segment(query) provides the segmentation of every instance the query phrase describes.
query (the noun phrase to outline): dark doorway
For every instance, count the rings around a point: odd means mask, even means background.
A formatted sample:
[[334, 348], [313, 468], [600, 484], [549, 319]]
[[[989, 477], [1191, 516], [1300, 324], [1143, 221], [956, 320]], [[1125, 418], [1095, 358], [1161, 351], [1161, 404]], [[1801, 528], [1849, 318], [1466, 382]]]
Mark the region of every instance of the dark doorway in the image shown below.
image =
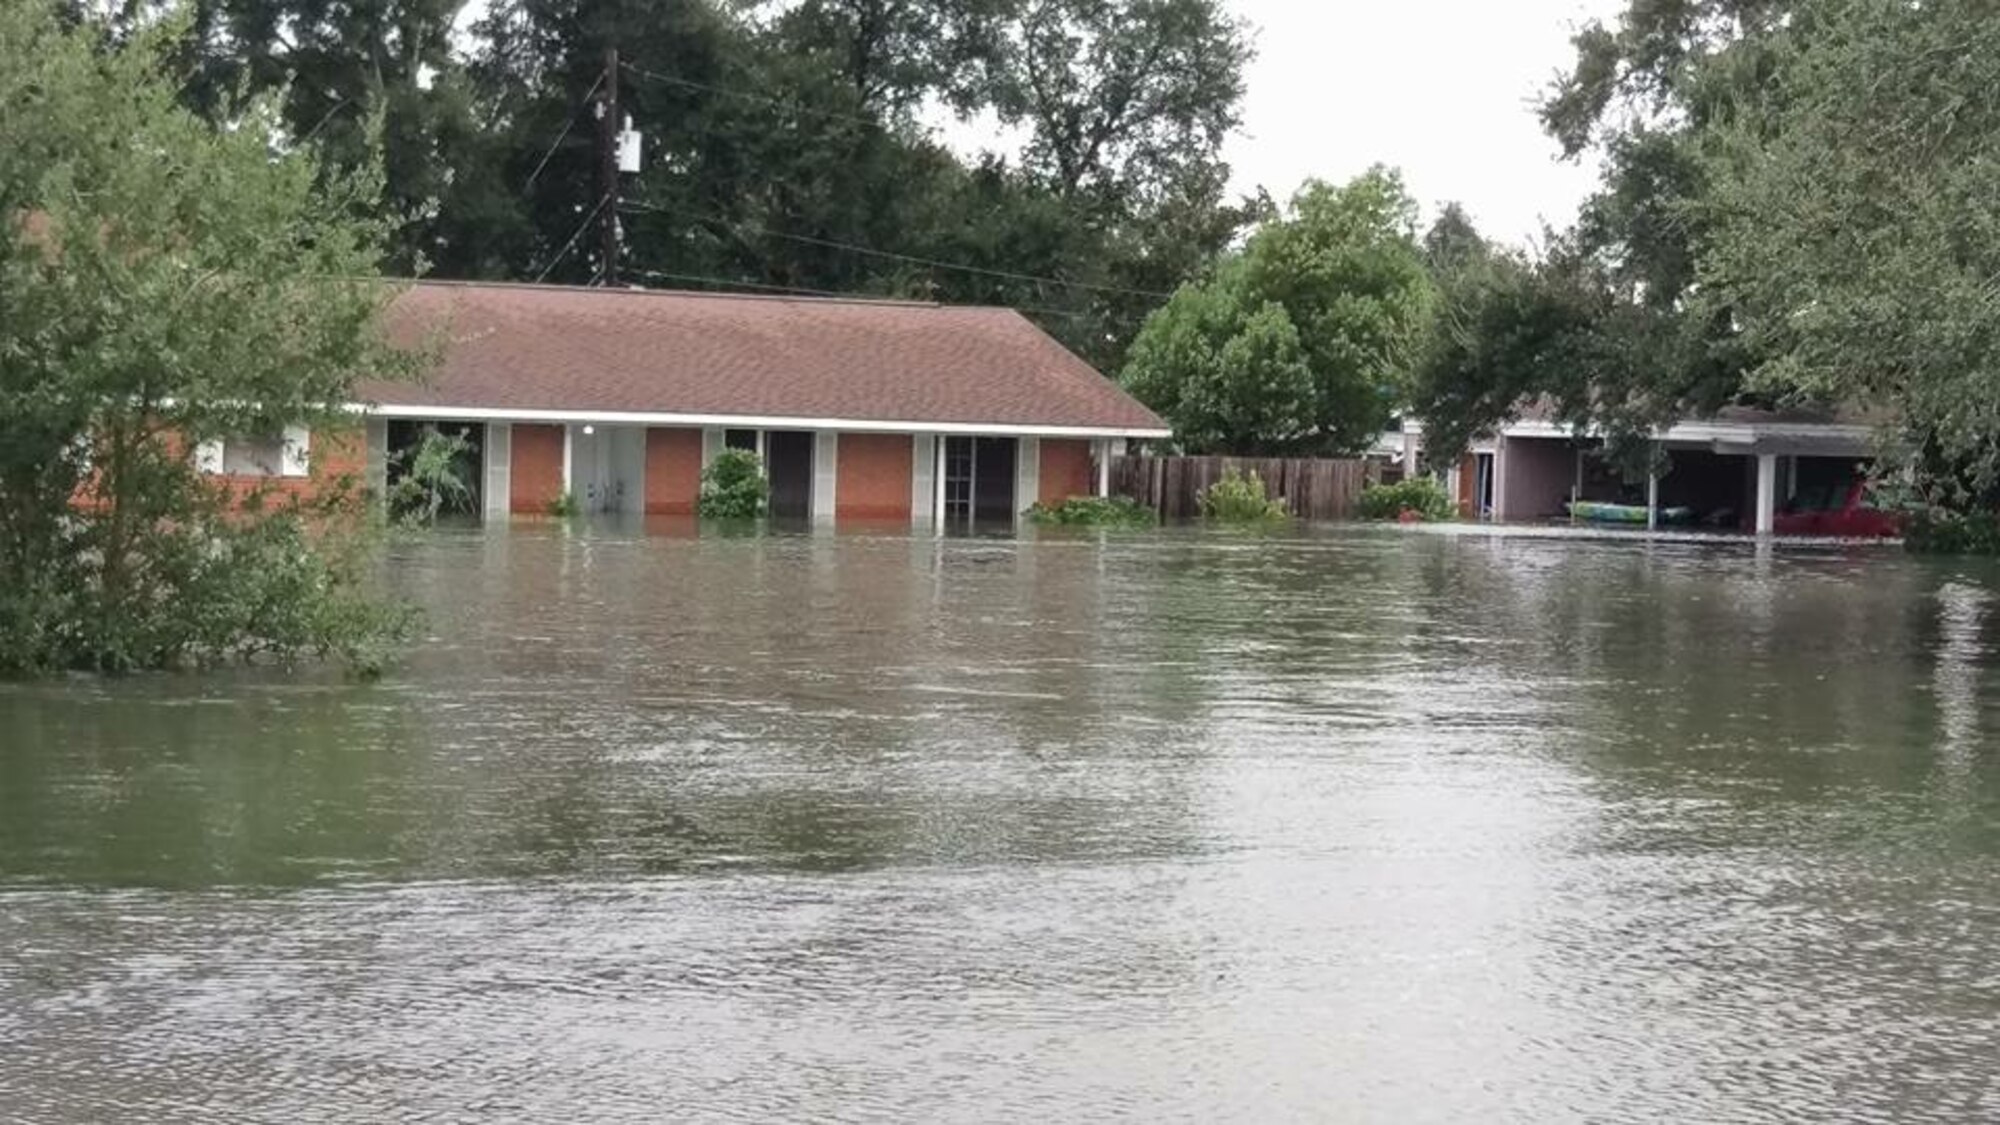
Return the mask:
[[1016, 515], [1015, 496], [1017, 441], [1013, 438], [951, 436], [944, 443], [944, 518], [948, 526], [963, 528], [979, 525], [1012, 524]]
[[814, 471], [814, 435], [808, 431], [774, 431], [766, 432], [766, 469], [770, 483], [770, 516], [782, 520], [805, 520], [810, 518]]
[[756, 452], [758, 447], [758, 431], [751, 429], [727, 429], [724, 436], [724, 446], [728, 449]]
[[392, 498], [397, 495], [397, 487], [406, 476], [426, 433], [434, 430], [448, 436], [463, 438], [469, 444], [450, 461], [450, 472], [465, 490], [446, 489], [440, 515], [468, 515], [480, 513], [484, 487], [483, 448], [486, 426], [467, 421], [389, 419], [387, 427], [385, 482]]
[[1016, 455], [1017, 443], [1013, 438], [983, 437], [976, 439], [973, 502], [973, 516], [976, 523], [1005, 523], [1011, 525], [1015, 516]]

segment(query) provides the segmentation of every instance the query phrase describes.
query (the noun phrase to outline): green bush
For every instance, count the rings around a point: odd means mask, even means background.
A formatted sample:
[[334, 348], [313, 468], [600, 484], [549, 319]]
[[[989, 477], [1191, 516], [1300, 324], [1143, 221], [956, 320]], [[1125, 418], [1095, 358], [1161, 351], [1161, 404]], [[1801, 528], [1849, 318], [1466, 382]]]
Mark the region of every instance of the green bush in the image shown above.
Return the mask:
[[764, 515], [769, 489], [760, 458], [749, 450], [729, 449], [722, 452], [703, 470], [697, 507], [698, 515], [705, 519], [753, 519]]
[[390, 457], [390, 468], [398, 478], [389, 491], [388, 503], [391, 516], [399, 522], [419, 526], [433, 525], [440, 514], [470, 512], [474, 493], [469, 480], [473, 445], [466, 433], [447, 434], [433, 427], [426, 429], [418, 443]]
[[1153, 510], [1125, 497], [1100, 498], [1074, 495], [1054, 505], [1037, 503], [1028, 510], [1029, 519], [1038, 524], [1052, 526], [1151, 527], [1157, 523], [1157, 515]]
[[1419, 476], [1406, 479], [1396, 483], [1371, 485], [1362, 492], [1359, 501], [1359, 512], [1362, 518], [1372, 520], [1393, 520], [1402, 518], [1404, 512], [1408, 512], [1427, 522], [1439, 522], [1453, 519], [1456, 513], [1446, 489], [1432, 478]]
[[1911, 552], [1925, 554], [2000, 555], [2000, 515], [1989, 513], [1963, 514], [1940, 510], [1921, 512], [1912, 519], [1905, 533], [1905, 545]]
[[1230, 468], [1211, 486], [1200, 493], [1198, 502], [1203, 518], [1223, 523], [1246, 524], [1268, 523], [1288, 519], [1289, 513], [1280, 501], [1269, 498], [1264, 481], [1253, 471], [1246, 475]]
[[579, 515], [581, 511], [581, 505], [573, 491], [565, 491], [548, 501], [545, 506], [545, 510], [548, 515], [558, 518], [570, 518]]

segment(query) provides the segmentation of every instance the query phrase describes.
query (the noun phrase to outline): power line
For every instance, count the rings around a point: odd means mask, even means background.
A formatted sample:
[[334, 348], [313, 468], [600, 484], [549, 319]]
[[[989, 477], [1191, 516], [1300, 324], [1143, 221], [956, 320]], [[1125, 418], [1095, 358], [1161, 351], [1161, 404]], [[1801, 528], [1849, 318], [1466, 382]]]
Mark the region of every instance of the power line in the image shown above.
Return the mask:
[[526, 192], [532, 186], [556, 151], [572, 130], [576, 119], [583, 106], [588, 105], [605, 79], [605, 75], [601, 72], [579, 104], [572, 108], [561, 131], [543, 154], [521, 189]]
[[590, 224], [610, 201], [612, 195], [608, 193], [601, 197], [598, 203], [583, 220], [554, 257], [550, 259], [536, 276], [534, 282], [538, 284], [543, 281], [551, 270], [564, 259]]
[[858, 293], [733, 280], [705, 275], [641, 269], [630, 269], [627, 273], [652, 279], [680, 282], [696, 282], [747, 289], [776, 294], [842, 299], [864, 302], [917, 304], [946, 308], [980, 308], [1003, 307], [1019, 313], [1080, 319], [1088, 319], [1090, 314], [1073, 310], [1063, 310], [1025, 306], [997, 306], [963, 305], [902, 299], [876, 294]]
[[[752, 222], [746, 224], [756, 233], [775, 238], [841, 250], [933, 268], [950, 270], [1003, 279], [1162, 300], [1172, 297], [1171, 293], [1086, 282], [1066, 280], [962, 264], [886, 251], [841, 241], [775, 231]], [[672, 214], [672, 209], [639, 203], [626, 203], [626, 210]], [[718, 216], [697, 216], [703, 220], [726, 225], [731, 223]]]
[[876, 118], [791, 102], [769, 96], [728, 89], [648, 70], [627, 62], [623, 64], [623, 69], [641, 78], [784, 110], [800, 112], [887, 130], [885, 123]]
[[773, 293], [857, 300], [893, 301], [897, 298], [873, 295], [745, 281], [739, 281], [698, 274], [687, 274], [645, 269], [630, 269], [629, 273], [660, 280], [709, 283]]

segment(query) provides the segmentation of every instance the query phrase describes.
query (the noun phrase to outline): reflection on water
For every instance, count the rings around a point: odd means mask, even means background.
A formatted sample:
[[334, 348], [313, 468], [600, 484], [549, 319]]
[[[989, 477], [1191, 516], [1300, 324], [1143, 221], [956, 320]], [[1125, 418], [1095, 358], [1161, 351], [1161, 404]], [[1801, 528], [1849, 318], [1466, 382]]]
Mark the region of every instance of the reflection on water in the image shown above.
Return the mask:
[[2000, 1114], [1990, 1075], [2000, 1009], [2000, 795], [1992, 569], [1919, 563], [1889, 552], [1338, 530], [1279, 540], [1195, 534], [936, 540], [884, 533], [723, 538], [656, 526], [445, 533], [399, 549], [397, 578], [429, 612], [430, 634], [400, 675], [373, 687], [265, 672], [0, 687], [0, 1118], [214, 1120], [805, 1118], [980, 1119], [1973, 1119]]

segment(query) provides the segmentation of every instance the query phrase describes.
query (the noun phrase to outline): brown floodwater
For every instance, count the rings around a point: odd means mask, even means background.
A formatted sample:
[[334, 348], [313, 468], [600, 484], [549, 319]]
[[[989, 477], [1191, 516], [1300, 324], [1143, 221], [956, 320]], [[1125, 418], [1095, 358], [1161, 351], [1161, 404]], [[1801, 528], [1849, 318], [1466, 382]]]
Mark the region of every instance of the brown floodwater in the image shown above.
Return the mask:
[[267, 670], [0, 686], [0, 1121], [719, 1120], [1990, 1120], [2000, 1115], [2000, 569], [1861, 548], [1809, 549], [1346, 528], [1264, 538], [1199, 532], [940, 540], [893, 534], [697, 537], [680, 527], [442, 531], [395, 547], [395, 583], [428, 614], [409, 664], [376, 685]]

